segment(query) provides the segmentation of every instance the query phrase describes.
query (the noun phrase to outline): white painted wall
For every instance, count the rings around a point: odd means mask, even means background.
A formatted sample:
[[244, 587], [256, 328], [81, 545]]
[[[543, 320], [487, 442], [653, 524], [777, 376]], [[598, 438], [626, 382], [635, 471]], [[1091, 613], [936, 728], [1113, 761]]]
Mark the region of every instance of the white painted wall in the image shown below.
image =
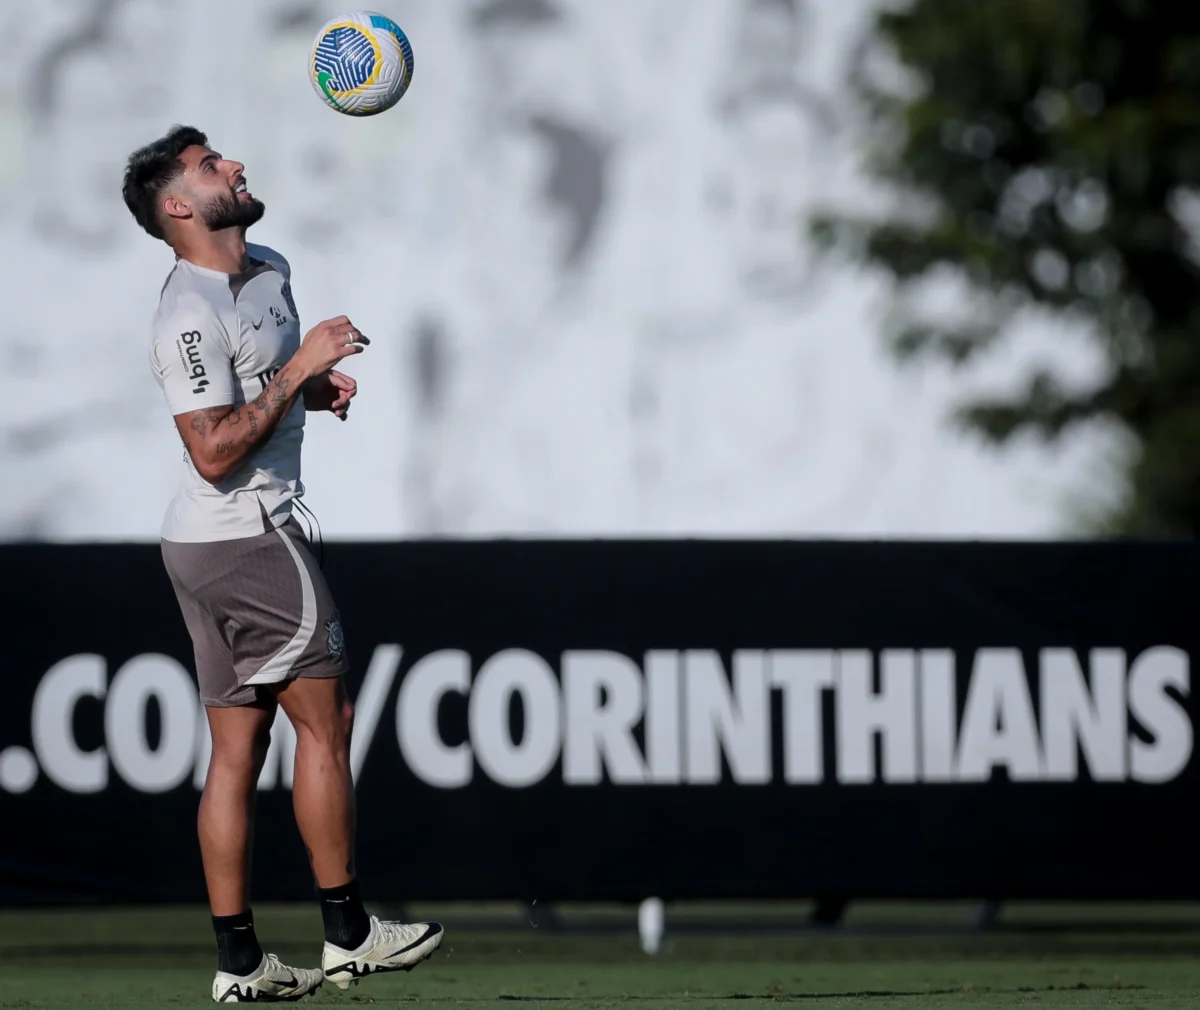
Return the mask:
[[[287, 0], [76, 0], [0, 7], [9, 58], [0, 85], [0, 539], [153, 539], [176, 482], [182, 448], [146, 362], [147, 326], [172, 254], [137, 230], [119, 197], [125, 155], [178, 121], [202, 127], [218, 150], [245, 162], [252, 188], [269, 210], [250, 236], [288, 255], [303, 324], [345, 312], [375, 341], [350, 367], [362, 389], [348, 424], [311, 417], [304, 461], [308, 498], [328, 538], [525, 535], [1051, 536], [1067, 530], [1073, 493], [1092, 500], [1107, 487], [1094, 465], [1112, 441], [1087, 433], [1050, 452], [1026, 442], [1001, 455], [947, 428], [947, 410], [967, 389], [1003, 387], [1047, 355], [1082, 377], [1095, 367], [1080, 339], [1033, 321], [1015, 343], [968, 375], [898, 369], [878, 337], [886, 303], [879, 279], [816, 262], [799, 234], [804, 209], [829, 203], [866, 206], [873, 198], [857, 175], [854, 120], [838, 82], [871, 4], [808, 0], [794, 33], [772, 0], [553, 0], [561, 19], [529, 22], [540, 1], [499, 0], [480, 24], [467, 0], [387, 0], [417, 53], [414, 85], [400, 106], [378, 119], [356, 121], [327, 110], [307, 85], [306, 60], [314, 30], [343, 5]], [[420, 344], [436, 347], [438, 382], [423, 395], [417, 363]], [[755, 100], [755, 89], [773, 74], [779, 101]]]

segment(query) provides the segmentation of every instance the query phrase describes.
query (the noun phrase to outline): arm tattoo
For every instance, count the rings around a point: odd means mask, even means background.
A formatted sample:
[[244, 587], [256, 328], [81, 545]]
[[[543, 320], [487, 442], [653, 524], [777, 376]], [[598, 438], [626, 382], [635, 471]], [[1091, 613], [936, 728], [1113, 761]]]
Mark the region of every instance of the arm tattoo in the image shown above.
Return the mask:
[[[189, 429], [197, 436], [198, 444], [192, 446], [190, 438], [184, 438], [190, 452], [200, 452], [206, 442], [212, 447], [206, 451], [229, 460], [222, 468], [240, 463], [244, 456], [256, 450], [261, 437], [267, 436], [286, 412], [299, 389], [293, 375], [285, 374], [288, 366], [284, 367], [255, 400], [240, 407], [226, 406], [197, 411], [190, 420]], [[239, 438], [233, 430], [245, 420], [247, 430]]]
[[287, 402], [289, 390], [292, 384], [291, 380], [280, 375], [275, 380], [276, 388], [273, 394], [274, 405], [281, 410]]
[[230, 408], [224, 407], [214, 407], [197, 412], [191, 421], [191, 428], [202, 436], [206, 436], [210, 431], [215, 429], [218, 425], [230, 415]]

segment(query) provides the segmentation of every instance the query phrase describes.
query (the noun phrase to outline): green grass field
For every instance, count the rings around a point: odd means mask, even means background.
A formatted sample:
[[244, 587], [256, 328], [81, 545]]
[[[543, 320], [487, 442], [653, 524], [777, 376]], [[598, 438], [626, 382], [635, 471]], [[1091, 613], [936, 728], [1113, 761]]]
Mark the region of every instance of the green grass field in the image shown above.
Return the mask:
[[[718, 929], [670, 931], [672, 922], [711, 925], [719, 916], [795, 917], [806, 909], [795, 906], [668, 909], [668, 938], [653, 957], [639, 950], [632, 909], [563, 909], [563, 920], [570, 925], [584, 916], [609, 928], [591, 935], [532, 927], [515, 907], [412, 906], [411, 915], [443, 921], [448, 935], [439, 953], [412, 973], [372, 978], [345, 993], [328, 986], [300, 1005], [310, 1007], [404, 1006], [491, 1008], [544, 1005], [549, 1010], [594, 1010], [611, 1007], [699, 1010], [790, 1003], [815, 1010], [846, 1007], [1044, 1008], [1150, 1007], [1171, 1010], [1200, 1008], [1200, 906], [1008, 907], [996, 928], [984, 934], [965, 929], [968, 906], [854, 906], [842, 930], [741, 933]], [[0, 1007], [57, 1008], [197, 1007], [212, 1005], [208, 992], [215, 960], [204, 908], [0, 912]], [[292, 964], [317, 965], [321, 938], [319, 914], [312, 905], [258, 907], [255, 920], [264, 945]]]

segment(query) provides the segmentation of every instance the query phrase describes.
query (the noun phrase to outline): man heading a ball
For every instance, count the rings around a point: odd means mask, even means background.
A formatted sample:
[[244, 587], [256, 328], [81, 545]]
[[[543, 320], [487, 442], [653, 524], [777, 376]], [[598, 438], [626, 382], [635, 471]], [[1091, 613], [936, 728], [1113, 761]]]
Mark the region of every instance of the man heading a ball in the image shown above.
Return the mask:
[[[199, 841], [219, 957], [211, 995], [216, 1002], [256, 1002], [299, 998], [329, 980], [344, 989], [370, 973], [410, 968], [429, 957], [444, 939], [441, 924], [384, 922], [364, 910], [354, 864], [355, 805], [348, 750], [353, 711], [343, 683], [348, 663], [339, 615], [326, 581], [291, 510], [305, 491], [300, 479], [303, 429], [307, 411], [329, 411], [344, 422], [358, 387], [335, 367], [345, 358], [362, 352], [370, 342], [344, 315], [318, 323], [302, 338], [286, 259], [273, 249], [246, 243], [246, 230], [263, 217], [265, 206], [248, 191], [243, 166], [213, 151], [202, 131], [179, 126], [129, 157], [122, 196], [140, 227], [175, 250], [176, 261], [162, 289], [151, 329], [150, 363], [186, 449], [178, 491], [160, 529], [163, 559], [193, 643], [200, 693], [211, 729], [212, 753], [198, 815]], [[279, 705], [296, 730], [293, 806], [314, 876], [326, 933], [321, 969], [290, 968], [262, 950], [254, 930], [248, 887], [257, 785]]]

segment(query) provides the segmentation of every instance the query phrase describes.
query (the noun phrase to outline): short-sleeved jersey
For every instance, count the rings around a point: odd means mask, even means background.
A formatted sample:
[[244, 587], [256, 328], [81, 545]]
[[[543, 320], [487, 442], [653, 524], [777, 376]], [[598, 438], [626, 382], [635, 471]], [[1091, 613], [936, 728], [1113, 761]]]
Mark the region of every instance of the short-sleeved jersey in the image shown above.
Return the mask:
[[[301, 337], [298, 317], [290, 287], [290, 266], [280, 254], [266, 247], [247, 244], [250, 268], [233, 276], [178, 259], [163, 288], [152, 324], [150, 364], [172, 415], [225, 406], [241, 407], [259, 397], [276, 373], [299, 348]], [[221, 541], [257, 535], [283, 525], [291, 514], [293, 499], [303, 494], [300, 472], [305, 408], [299, 397], [267, 441], [224, 480], [215, 486], [200, 476], [186, 448], [180, 486], [166, 513], [161, 530], [162, 539], [179, 542]], [[235, 440], [249, 433], [244, 419], [229, 431]]]

